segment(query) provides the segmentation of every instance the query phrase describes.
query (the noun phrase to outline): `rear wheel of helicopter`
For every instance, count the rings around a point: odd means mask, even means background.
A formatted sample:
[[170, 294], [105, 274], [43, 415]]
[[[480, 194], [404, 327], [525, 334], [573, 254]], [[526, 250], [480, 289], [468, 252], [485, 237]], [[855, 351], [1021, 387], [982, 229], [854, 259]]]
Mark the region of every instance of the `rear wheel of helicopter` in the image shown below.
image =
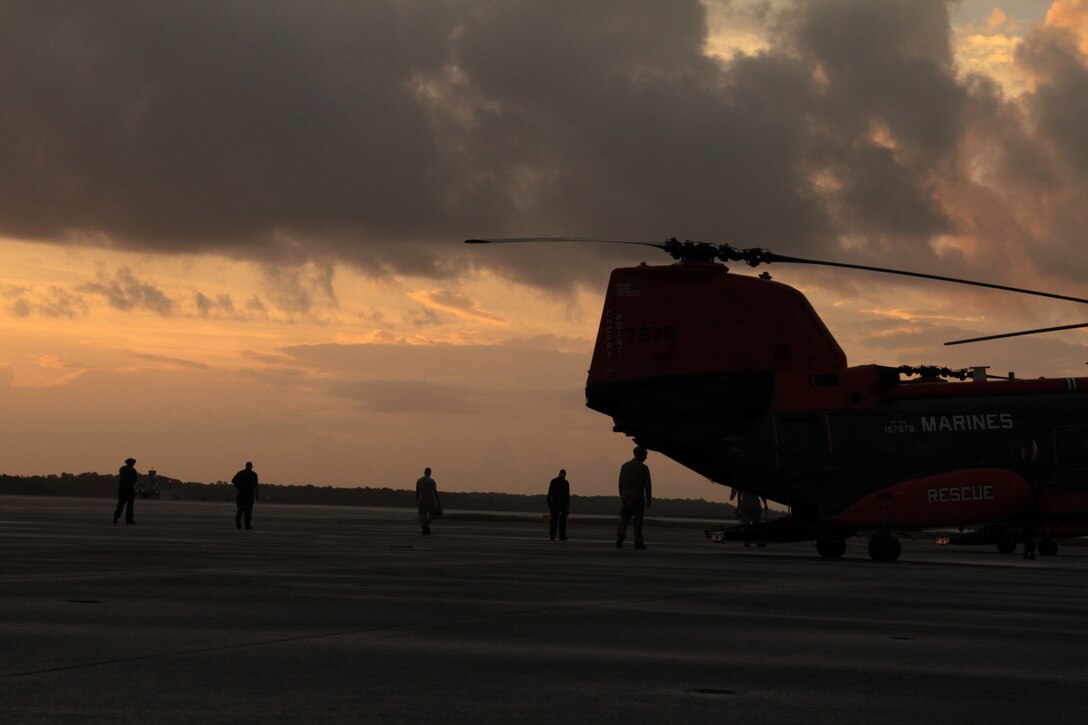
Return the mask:
[[901, 553], [901, 545], [896, 537], [887, 533], [880, 533], [872, 537], [869, 542], [868, 548], [870, 556], [874, 561], [893, 562], [897, 560]]
[[841, 557], [845, 553], [846, 547], [846, 540], [827, 537], [819, 537], [816, 542], [816, 548], [821, 557], [831, 559], [836, 559]]

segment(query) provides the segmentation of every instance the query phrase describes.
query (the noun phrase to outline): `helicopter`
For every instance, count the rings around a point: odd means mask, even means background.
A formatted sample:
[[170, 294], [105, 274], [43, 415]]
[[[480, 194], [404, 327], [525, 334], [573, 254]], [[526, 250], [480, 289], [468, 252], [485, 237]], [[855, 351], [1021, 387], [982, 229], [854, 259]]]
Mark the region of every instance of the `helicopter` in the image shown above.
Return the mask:
[[[673, 238], [660, 243], [566, 237], [465, 240], [469, 243], [567, 242], [586, 241], [654, 247], [673, 257], [674, 264], [620, 267], [611, 272], [585, 389], [587, 407], [613, 418], [614, 430], [715, 482], [785, 506], [789, 514], [773, 521], [734, 526], [716, 532], [715, 541], [778, 542], [813, 541], [820, 557], [841, 558], [851, 538], [867, 538], [870, 558], [883, 562], [897, 561], [902, 551], [899, 537], [918, 530], [959, 529], [943, 543], [992, 544], [1009, 553], [1023, 540], [1026, 554], [1038, 535], [1040, 554], [1056, 554], [1058, 538], [1088, 535], [1088, 378], [996, 379], [983, 369], [955, 370], [933, 366], [848, 365], [845, 353], [801, 291], [763, 275], [734, 274], [726, 264], [740, 261], [752, 267], [773, 262], [820, 265], [923, 278], [1084, 303], [1088, 299], [917, 272], [787, 256], [756, 248], [746, 249]], [[952, 341], [957, 344], [1082, 327], [1087, 323]]]

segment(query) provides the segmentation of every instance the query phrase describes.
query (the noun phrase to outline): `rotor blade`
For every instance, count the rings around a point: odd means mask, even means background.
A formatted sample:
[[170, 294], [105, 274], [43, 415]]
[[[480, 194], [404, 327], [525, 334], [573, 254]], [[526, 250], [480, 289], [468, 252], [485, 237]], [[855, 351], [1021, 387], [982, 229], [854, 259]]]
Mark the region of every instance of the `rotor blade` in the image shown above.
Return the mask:
[[962, 284], [1006, 291], [1061, 300], [1088, 304], [1087, 299], [996, 284], [951, 277], [862, 265], [816, 260], [785, 256], [767, 252], [763, 261], [786, 262], [862, 270]]
[[665, 246], [660, 244], [627, 240], [617, 240], [586, 237], [525, 237], [521, 238], [465, 239], [465, 244], [500, 244], [523, 243], [554, 243], [558, 242], [583, 243], [618, 244], [646, 246], [664, 250]]
[[1029, 330], [985, 336], [981, 337], [945, 342], [944, 345], [948, 346], [1020, 336], [1066, 330], [1083, 328], [1088, 327], [1088, 323], [1076, 324]]

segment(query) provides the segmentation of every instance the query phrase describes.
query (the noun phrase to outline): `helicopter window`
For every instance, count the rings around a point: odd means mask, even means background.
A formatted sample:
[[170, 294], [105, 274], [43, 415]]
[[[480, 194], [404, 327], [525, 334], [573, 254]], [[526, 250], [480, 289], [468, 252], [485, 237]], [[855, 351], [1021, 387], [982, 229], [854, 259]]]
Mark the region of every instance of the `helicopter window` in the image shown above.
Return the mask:
[[1062, 469], [1079, 469], [1088, 468], [1088, 427], [1079, 426], [1058, 428], [1054, 429], [1055, 453], [1057, 466]]

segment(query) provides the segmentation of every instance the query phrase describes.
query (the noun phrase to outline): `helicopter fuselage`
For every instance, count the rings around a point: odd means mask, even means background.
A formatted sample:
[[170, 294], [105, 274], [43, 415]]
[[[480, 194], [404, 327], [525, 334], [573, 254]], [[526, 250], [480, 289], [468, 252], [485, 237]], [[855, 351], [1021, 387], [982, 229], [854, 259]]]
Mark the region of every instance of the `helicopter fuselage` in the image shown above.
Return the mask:
[[587, 406], [613, 417], [615, 429], [718, 483], [750, 491], [790, 507], [796, 538], [950, 526], [1088, 524], [1088, 378], [947, 382], [936, 377], [904, 381], [898, 369], [874, 365], [848, 366], [843, 352], [804, 296], [793, 288], [767, 279], [731, 274], [723, 265], [707, 262], [621, 268], [612, 273], [586, 388]]

